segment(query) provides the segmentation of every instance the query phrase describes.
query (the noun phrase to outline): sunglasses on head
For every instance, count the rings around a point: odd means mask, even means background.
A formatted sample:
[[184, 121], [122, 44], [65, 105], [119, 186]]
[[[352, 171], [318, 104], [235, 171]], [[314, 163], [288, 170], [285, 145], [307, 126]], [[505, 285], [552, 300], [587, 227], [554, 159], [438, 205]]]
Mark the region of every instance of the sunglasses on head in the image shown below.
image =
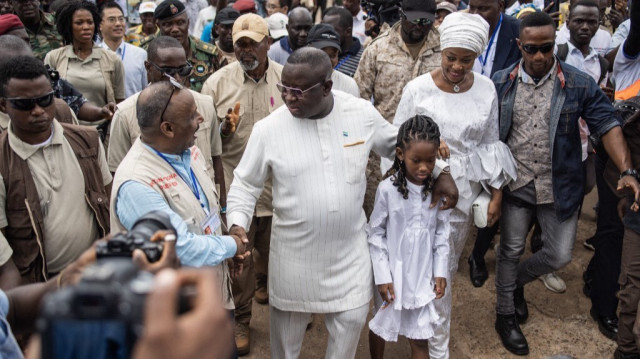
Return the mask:
[[407, 18], [407, 16], [405, 12], [401, 9], [400, 10], [401, 16], [406, 20], [415, 25], [419, 25], [423, 26], [431, 24], [432, 22], [430, 19], [424, 18], [415, 19], [410, 21]]
[[163, 121], [163, 117], [165, 112], [176, 89], [180, 90], [184, 88], [184, 86], [178, 82], [175, 78], [170, 75], [166, 73], [162, 74], [169, 79], [169, 81], [173, 86], [172, 90], [164, 107], [159, 120]]
[[522, 45], [522, 49], [526, 52], [533, 55], [537, 53], [539, 51], [543, 53], [544, 54], [548, 53], [554, 49], [554, 47], [555, 43], [546, 43], [548, 44], [538, 45]]
[[193, 69], [192, 65], [188, 62], [184, 65], [180, 67], [160, 67], [152, 62], [149, 61], [150, 65], [151, 64], [159, 71], [170, 76], [174, 76], [177, 74], [180, 76], [185, 77], [190, 75]]
[[36, 105], [42, 108], [46, 108], [52, 104], [54, 97], [54, 92], [52, 91], [40, 97], [32, 98], [5, 98], [11, 104], [14, 109], [24, 111], [29, 111], [34, 109]]

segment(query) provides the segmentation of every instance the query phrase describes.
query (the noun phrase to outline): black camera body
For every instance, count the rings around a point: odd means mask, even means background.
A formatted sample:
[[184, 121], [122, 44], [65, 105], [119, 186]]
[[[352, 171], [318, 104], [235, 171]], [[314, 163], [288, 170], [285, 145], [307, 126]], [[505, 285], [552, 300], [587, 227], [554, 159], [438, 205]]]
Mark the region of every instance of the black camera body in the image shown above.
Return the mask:
[[145, 254], [149, 262], [155, 262], [160, 259], [164, 248], [163, 244], [150, 241], [151, 236], [158, 230], [175, 230], [170, 221], [169, 215], [164, 212], [158, 211], [152, 211], [147, 214], [136, 221], [129, 232], [116, 234], [109, 240], [105, 242], [100, 242], [96, 247], [96, 254], [98, 259], [114, 257], [119, 257], [130, 258], [135, 249], [141, 249]]
[[398, 21], [400, 20], [400, 12], [402, 0], [361, 0], [361, 5], [368, 14], [368, 18], [372, 19], [377, 25], [379, 32], [379, 26], [387, 22], [391, 27]]

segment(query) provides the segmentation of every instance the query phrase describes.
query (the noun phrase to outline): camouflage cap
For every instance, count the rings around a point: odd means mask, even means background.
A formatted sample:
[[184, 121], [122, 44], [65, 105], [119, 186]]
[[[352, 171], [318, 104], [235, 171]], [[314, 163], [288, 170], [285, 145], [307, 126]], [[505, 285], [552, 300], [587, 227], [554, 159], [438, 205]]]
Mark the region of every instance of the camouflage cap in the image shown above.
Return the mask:
[[170, 19], [176, 16], [180, 15], [186, 11], [186, 7], [181, 1], [177, 0], [165, 0], [157, 6], [154, 12], [154, 18], [157, 20], [165, 20]]

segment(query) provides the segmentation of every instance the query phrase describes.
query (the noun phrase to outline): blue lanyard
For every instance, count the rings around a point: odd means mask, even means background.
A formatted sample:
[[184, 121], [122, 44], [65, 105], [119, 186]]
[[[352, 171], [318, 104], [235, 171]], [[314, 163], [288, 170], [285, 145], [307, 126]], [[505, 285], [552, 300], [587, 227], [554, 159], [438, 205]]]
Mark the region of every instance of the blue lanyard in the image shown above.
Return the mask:
[[[184, 178], [182, 176], [167, 158], [160, 152], [152, 148], [161, 158], [167, 162], [176, 173], [188, 186], [194, 195], [198, 200], [201, 206], [205, 211], [208, 216], [208, 211], [205, 207], [204, 203], [202, 203], [197, 183], [193, 169], [191, 167], [189, 168], [190, 172], [191, 183]], [[190, 187], [189, 184], [192, 184], [193, 188]]]
[[499, 21], [495, 29], [494, 30], [487, 47], [484, 57], [481, 54], [480, 59], [482, 63], [482, 74], [484, 74], [484, 68], [488, 59], [490, 50], [494, 41], [496, 35], [499, 29], [500, 29], [501, 23], [503, 19], [503, 15], [501, 13]]
[[121, 61], [124, 61], [124, 59], [126, 51], [126, 43], [125, 43], [122, 49]]

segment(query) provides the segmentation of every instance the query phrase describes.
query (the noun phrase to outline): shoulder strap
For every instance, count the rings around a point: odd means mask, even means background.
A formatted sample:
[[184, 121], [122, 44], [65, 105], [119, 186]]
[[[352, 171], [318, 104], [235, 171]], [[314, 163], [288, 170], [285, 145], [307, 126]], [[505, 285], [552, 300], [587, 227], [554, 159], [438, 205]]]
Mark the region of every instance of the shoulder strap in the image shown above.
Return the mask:
[[609, 62], [604, 56], [600, 55], [598, 55], [599, 62], [600, 66], [600, 76], [598, 80], [598, 84], [600, 84], [606, 76], [608, 72], [609, 66]]
[[557, 45], [558, 50], [557, 51], [557, 55], [560, 60], [564, 62], [565, 62], [568, 55], [569, 48], [567, 43], [563, 43], [565, 44], [561, 44]]

